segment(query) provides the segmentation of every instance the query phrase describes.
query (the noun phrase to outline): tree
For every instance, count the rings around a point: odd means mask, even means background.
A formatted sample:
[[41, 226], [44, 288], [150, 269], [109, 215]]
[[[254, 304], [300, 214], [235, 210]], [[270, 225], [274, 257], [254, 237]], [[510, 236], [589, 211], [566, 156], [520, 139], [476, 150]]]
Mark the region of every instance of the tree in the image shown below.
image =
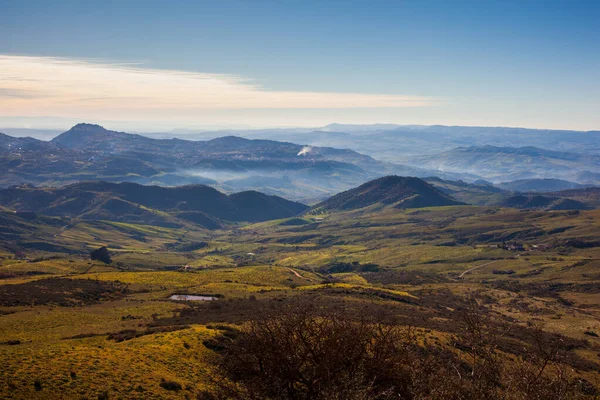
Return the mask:
[[93, 251], [90, 254], [91, 261], [92, 260], [97, 260], [102, 262], [106, 264], [110, 264], [112, 261], [110, 254], [107, 247], [103, 246]]
[[580, 385], [569, 378], [556, 359], [558, 344], [550, 344], [541, 330], [536, 330], [536, 344], [527, 360], [503, 355], [497, 350], [500, 337], [491, 333], [491, 325], [475, 307], [465, 310], [463, 332], [459, 337], [461, 343], [453, 342], [440, 346], [429, 345], [422, 341], [415, 329], [381, 322], [390, 320], [342, 310], [327, 311], [311, 306], [301, 306], [259, 315], [239, 329], [227, 328], [223, 334], [204, 343], [213, 352], [212, 394], [219, 399], [252, 399], [327, 400], [350, 399], [356, 400], [379, 399], [457, 399], [480, 400], [570, 399], [585, 398]]
[[296, 310], [253, 321], [233, 339], [221, 338], [221, 352], [216, 360], [218, 373], [223, 379], [216, 382], [222, 397], [258, 399], [333, 399], [389, 398], [386, 393], [405, 396], [408, 392], [407, 386], [410, 381], [408, 368], [409, 357], [402, 357], [413, 345], [409, 329], [372, 323], [365, 318], [353, 320], [336, 311], [320, 315], [312, 307]]

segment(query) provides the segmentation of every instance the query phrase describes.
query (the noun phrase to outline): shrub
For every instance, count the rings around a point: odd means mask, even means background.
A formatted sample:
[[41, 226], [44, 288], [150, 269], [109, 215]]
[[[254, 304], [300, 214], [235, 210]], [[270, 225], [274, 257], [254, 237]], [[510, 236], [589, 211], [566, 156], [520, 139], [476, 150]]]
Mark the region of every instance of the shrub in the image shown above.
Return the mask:
[[102, 262], [106, 264], [110, 264], [112, 261], [110, 254], [107, 247], [103, 246], [91, 252], [90, 255], [91, 260], [97, 260]]
[[380, 316], [376, 319], [342, 310], [325, 311], [309, 306], [301, 306], [262, 316], [246, 324], [236, 335], [218, 336], [204, 343], [213, 350], [213, 393], [216, 398], [257, 399], [365, 399], [509, 399], [513, 400], [578, 398], [585, 386], [588, 393], [594, 389], [569, 380], [557, 357], [561, 342], [549, 340], [541, 330], [535, 330], [535, 351], [527, 355], [527, 361], [502, 356], [497, 350], [499, 340], [491, 330], [483, 315], [476, 308], [464, 310], [462, 334], [452, 342], [452, 346], [424, 344], [411, 328], [385, 324]]
[[168, 381], [163, 378], [160, 383], [159, 385], [163, 388], [170, 391], [178, 391], [182, 389], [182, 387], [180, 383], [173, 381]]

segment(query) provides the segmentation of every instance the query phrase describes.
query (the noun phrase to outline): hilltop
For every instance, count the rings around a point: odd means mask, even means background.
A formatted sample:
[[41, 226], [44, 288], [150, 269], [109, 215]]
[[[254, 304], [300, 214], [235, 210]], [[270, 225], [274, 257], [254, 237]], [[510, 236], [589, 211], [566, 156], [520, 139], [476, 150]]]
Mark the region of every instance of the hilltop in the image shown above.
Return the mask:
[[397, 208], [415, 208], [435, 206], [440, 206], [459, 205], [464, 204], [454, 199], [421, 179], [412, 177], [387, 176], [370, 181], [356, 188], [340, 193], [325, 201], [315, 206], [316, 209], [331, 210], [349, 210], [362, 208], [379, 203], [385, 205], [392, 205]]
[[130, 134], [122, 132], [110, 131], [99, 125], [93, 124], [81, 123], [74, 126], [70, 129], [54, 138], [50, 142], [56, 146], [75, 149], [85, 149], [93, 147], [98, 149], [103, 148], [107, 149], [113, 147], [121, 142], [128, 141], [132, 144], [147, 139], [142, 136], [134, 134]]

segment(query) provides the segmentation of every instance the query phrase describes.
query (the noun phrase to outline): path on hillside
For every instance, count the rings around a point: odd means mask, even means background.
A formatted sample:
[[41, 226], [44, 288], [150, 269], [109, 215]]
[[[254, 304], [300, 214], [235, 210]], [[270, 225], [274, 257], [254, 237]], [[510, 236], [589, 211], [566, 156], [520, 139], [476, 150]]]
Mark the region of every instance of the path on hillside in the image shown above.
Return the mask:
[[465, 274], [469, 273], [480, 268], [490, 265], [503, 260], [495, 260], [490, 262], [465, 270], [459, 276], [459, 278], [463, 278]]
[[[463, 278], [465, 274], [469, 273], [480, 268], [487, 266], [500, 261], [504, 261], [504, 259], [500, 260], [496, 260], [477, 266], [466, 270], [462, 272], [459, 276], [459, 278]], [[514, 259], [518, 259], [521, 255], [522, 254], [517, 254]]]
[[290, 268], [288, 268], [290, 272], [291, 272], [297, 277], [302, 279], [306, 279], [304, 277], [299, 274], [299, 273], [294, 270]]

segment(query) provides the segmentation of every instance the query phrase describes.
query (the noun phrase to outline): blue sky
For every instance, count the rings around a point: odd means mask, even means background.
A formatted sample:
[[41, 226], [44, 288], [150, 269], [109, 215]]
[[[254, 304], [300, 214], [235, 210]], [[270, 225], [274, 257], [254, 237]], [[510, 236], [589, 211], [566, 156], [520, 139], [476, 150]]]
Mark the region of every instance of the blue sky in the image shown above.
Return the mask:
[[[144, 128], [146, 119], [169, 126], [235, 125], [240, 126], [322, 125], [330, 122], [370, 123], [496, 125], [570, 129], [600, 129], [600, 2], [596, 1], [279, 1], [77, 1], [54, 1], [0, 0], [0, 55], [4, 56], [4, 69], [30, 71], [17, 63], [30, 62], [14, 56], [34, 56], [36, 74], [40, 63], [73, 62], [99, 63], [103, 66], [133, 64], [139, 77], [149, 68], [207, 74], [230, 83], [227, 77], [234, 76], [236, 84], [252, 84], [255, 103], [237, 101], [247, 87], [229, 93], [231, 106], [224, 100], [218, 108], [201, 106], [206, 98], [187, 97], [189, 104], [173, 100], [171, 111], [163, 114], [147, 108], [132, 109], [130, 115], [99, 103], [96, 112], [78, 109], [81, 96], [46, 91], [49, 78], [39, 79], [39, 93], [62, 104], [64, 108], [40, 106], [40, 102], [14, 101], [15, 93], [34, 92], [31, 86], [16, 85], [17, 80], [38, 80], [30, 75], [0, 73], [0, 119], [15, 124], [39, 121], [93, 118], [99, 122], [128, 123]], [[97, 83], [83, 73], [84, 87], [96, 98]], [[118, 97], [132, 102], [122, 86]], [[398, 96], [393, 98], [361, 97], [357, 95]], [[344, 101], [344, 94], [356, 95], [352, 102]], [[149, 103], [158, 93], [147, 94]], [[319, 92], [328, 94], [326, 99], [319, 98]], [[160, 90], [171, 91], [166, 84]], [[272, 91], [281, 94], [272, 99]]]

